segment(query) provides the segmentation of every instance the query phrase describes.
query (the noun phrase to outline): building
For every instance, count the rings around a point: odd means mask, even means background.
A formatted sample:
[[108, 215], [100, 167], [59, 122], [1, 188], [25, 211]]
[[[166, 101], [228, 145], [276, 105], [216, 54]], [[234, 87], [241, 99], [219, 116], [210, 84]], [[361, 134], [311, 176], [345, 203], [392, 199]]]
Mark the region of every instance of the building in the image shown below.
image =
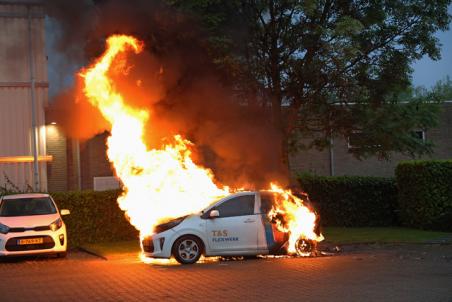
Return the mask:
[[44, 10], [39, 1], [31, 0], [0, 0], [0, 188], [8, 187], [12, 189], [43, 191], [47, 191], [47, 172], [46, 163], [52, 159], [46, 152], [46, 136], [44, 112], [48, 97], [47, 66], [47, 60], [45, 52], [44, 27]]
[[[115, 178], [111, 166], [106, 157], [106, 140], [109, 133], [102, 133], [85, 142], [80, 142], [64, 137], [57, 125], [53, 125], [48, 120], [47, 133], [47, 151], [53, 157], [53, 161], [48, 162], [49, 191], [55, 191], [76, 190], [80, 189], [99, 190], [118, 187], [118, 182]], [[413, 158], [395, 153], [389, 161], [379, 159], [375, 157], [363, 160], [359, 160], [347, 151], [354, 146], [346, 139], [335, 139], [332, 147], [323, 151], [314, 150], [304, 151], [291, 156], [290, 166], [293, 178], [299, 172], [309, 172], [319, 175], [348, 175], [394, 177], [394, 169], [399, 161]], [[438, 127], [427, 131], [418, 131], [419, 139], [430, 139], [435, 143], [434, 154], [423, 159], [452, 159], [452, 100], [444, 104]]]
[[89, 140], [80, 142], [77, 140], [66, 137], [58, 125], [48, 120], [47, 125], [47, 152], [52, 156], [53, 160], [47, 163], [48, 185], [49, 191], [88, 190], [98, 190], [119, 188], [119, 183], [107, 158], [106, 151], [106, 140], [108, 135], [106, 132], [97, 135]]
[[[390, 160], [386, 160], [375, 157], [359, 160], [349, 153], [349, 149], [354, 147], [351, 139], [334, 139], [333, 143], [331, 147], [322, 151], [315, 150], [303, 151], [291, 156], [290, 165], [292, 175], [302, 172], [308, 172], [319, 175], [328, 176], [334, 175], [337, 176], [344, 175], [394, 177], [394, 169], [401, 160], [412, 160], [413, 158], [396, 153], [392, 155]], [[438, 127], [427, 131], [420, 130], [416, 132], [419, 138], [424, 140], [427, 139], [431, 140], [435, 146], [432, 155], [423, 157], [419, 159], [452, 159], [452, 101], [446, 101], [443, 105], [442, 112], [439, 119], [439, 123]]]

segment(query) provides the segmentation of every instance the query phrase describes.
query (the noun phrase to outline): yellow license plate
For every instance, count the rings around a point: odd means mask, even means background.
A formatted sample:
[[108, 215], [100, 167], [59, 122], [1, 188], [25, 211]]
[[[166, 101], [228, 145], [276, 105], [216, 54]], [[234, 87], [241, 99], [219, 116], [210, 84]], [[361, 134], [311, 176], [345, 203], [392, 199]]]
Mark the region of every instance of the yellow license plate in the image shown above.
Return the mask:
[[43, 238], [32, 238], [30, 239], [22, 239], [18, 240], [18, 245], [22, 245], [35, 244], [39, 244], [43, 243]]

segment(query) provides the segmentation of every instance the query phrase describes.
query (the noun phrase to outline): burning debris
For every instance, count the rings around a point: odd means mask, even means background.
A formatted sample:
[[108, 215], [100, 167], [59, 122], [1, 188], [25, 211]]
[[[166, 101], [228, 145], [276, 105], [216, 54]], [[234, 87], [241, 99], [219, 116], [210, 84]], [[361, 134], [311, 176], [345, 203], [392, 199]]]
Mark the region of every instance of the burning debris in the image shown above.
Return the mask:
[[[119, 205], [131, 222], [140, 232], [141, 239], [152, 234], [156, 225], [176, 217], [199, 212], [209, 206], [213, 201], [239, 190], [230, 188], [216, 183], [212, 171], [197, 164], [192, 160], [192, 143], [180, 135], [176, 135], [159, 148], [149, 149], [145, 140], [147, 125], [152, 123], [152, 113], [147, 109], [130, 105], [130, 101], [122, 94], [115, 79], [117, 72], [127, 76], [132, 66], [127, 65], [126, 52], [140, 53], [144, 47], [143, 43], [131, 36], [123, 35], [112, 35], [107, 40], [107, 48], [101, 57], [91, 66], [79, 73], [84, 82], [83, 91], [90, 103], [98, 109], [111, 126], [107, 154], [124, 187], [124, 192], [118, 199]], [[315, 231], [317, 221], [315, 213], [303, 204], [301, 199], [272, 183], [269, 191], [275, 196], [275, 202], [268, 216], [276, 225], [278, 230], [289, 235], [288, 252], [292, 254], [309, 255], [315, 248], [316, 242], [323, 240], [323, 236]], [[196, 252], [200, 252], [202, 244], [192, 237], [183, 242], [186, 246], [181, 247], [185, 253], [195, 253], [187, 247], [196, 244]], [[227, 235], [227, 230], [218, 233]]]

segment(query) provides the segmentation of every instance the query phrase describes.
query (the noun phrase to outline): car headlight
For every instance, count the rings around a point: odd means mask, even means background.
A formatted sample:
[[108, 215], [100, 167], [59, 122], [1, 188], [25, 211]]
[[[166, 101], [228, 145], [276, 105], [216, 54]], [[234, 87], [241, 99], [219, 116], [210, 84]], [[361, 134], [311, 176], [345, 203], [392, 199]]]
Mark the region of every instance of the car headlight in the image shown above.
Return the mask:
[[7, 234], [9, 231], [9, 227], [5, 225], [0, 223], [0, 233], [5, 234]]
[[185, 216], [169, 221], [169, 222], [158, 225], [154, 228], [154, 233], [157, 234], [173, 228], [180, 224], [187, 216]]
[[49, 226], [52, 231], [56, 231], [62, 227], [63, 223], [62, 219], [60, 218], [58, 218], [58, 219], [51, 223]]

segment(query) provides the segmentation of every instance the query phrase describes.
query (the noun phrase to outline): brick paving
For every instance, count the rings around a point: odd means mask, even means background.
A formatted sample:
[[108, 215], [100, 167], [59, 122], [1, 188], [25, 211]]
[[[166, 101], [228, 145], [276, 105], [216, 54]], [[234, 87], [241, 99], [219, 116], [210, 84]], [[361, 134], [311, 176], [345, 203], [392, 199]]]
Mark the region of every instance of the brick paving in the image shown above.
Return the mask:
[[79, 252], [70, 253], [67, 259], [26, 259], [1, 261], [0, 266], [0, 301], [196, 301], [441, 301], [452, 302], [452, 245], [404, 245], [402, 246], [382, 246], [350, 247], [340, 255], [328, 257], [308, 258], [271, 258], [254, 260], [209, 262], [188, 266], [173, 265], [167, 266], [141, 263], [137, 257], [131, 256], [107, 261]]

